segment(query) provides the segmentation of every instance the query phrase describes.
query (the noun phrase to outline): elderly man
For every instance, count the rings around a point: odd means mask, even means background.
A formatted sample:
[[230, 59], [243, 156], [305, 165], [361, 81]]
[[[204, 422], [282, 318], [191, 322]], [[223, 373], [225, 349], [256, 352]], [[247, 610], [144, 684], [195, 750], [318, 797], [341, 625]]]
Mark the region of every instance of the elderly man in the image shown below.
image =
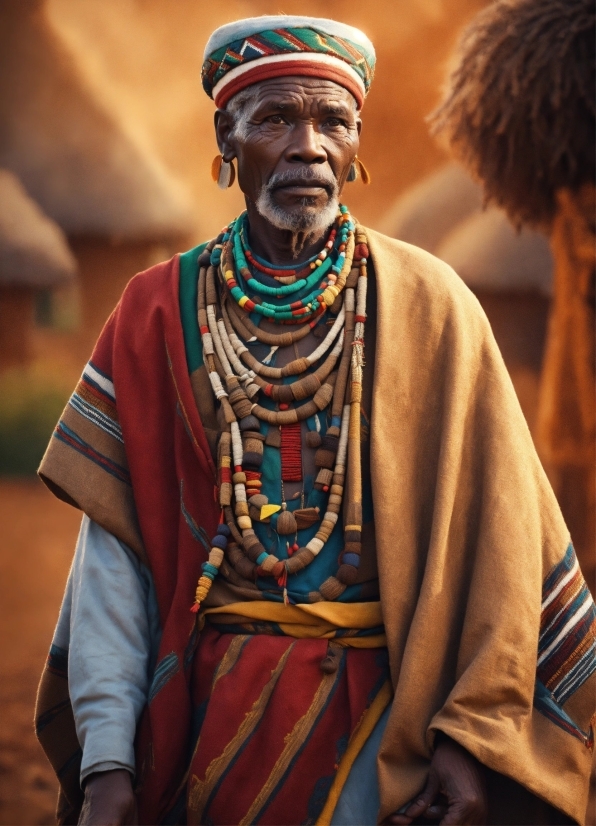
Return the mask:
[[109, 321], [57, 427], [39, 473], [52, 490], [85, 513], [67, 591], [39, 695], [37, 729], [62, 783], [60, 820], [85, 823], [336, 824], [396, 823], [566, 822], [583, 820], [590, 762], [595, 609], [487, 323], [476, 301], [452, 271], [428, 254], [360, 227], [339, 200], [345, 184], [366, 173], [358, 158], [360, 112], [374, 72], [374, 49], [363, 33], [335, 21], [296, 17], [262, 17], [223, 26], [206, 45], [203, 84], [217, 105], [214, 176], [223, 188], [238, 180], [247, 208], [213, 240], [133, 278]]

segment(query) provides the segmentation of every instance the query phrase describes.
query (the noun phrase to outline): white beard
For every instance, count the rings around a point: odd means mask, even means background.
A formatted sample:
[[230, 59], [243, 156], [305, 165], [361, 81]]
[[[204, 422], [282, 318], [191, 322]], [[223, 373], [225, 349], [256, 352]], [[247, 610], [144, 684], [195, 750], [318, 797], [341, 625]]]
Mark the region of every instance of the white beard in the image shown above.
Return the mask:
[[268, 184], [263, 187], [257, 199], [256, 204], [258, 212], [276, 228], [293, 232], [307, 232], [312, 233], [321, 232], [328, 228], [335, 220], [339, 207], [338, 186], [335, 180], [324, 179], [324, 184], [333, 186], [330, 198], [325, 206], [321, 209], [310, 204], [310, 198], [304, 198], [301, 212], [288, 212], [273, 202], [272, 192], [274, 188], [286, 178], [294, 177], [284, 172], [280, 175], [274, 176]]

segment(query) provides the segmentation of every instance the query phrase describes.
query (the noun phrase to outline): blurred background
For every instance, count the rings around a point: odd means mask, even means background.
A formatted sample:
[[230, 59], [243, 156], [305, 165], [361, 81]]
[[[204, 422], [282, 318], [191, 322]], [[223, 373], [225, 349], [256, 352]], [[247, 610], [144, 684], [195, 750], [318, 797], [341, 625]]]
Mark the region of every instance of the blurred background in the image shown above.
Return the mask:
[[[0, 7], [0, 491], [0, 628], [2, 676], [0, 683], [0, 824], [53, 824], [57, 783], [35, 739], [32, 724], [35, 689], [49, 645], [77, 535], [80, 513], [51, 497], [34, 475], [53, 428], [104, 323], [130, 276], [213, 235], [244, 207], [237, 187], [222, 193], [210, 180], [210, 166], [217, 149], [212, 130], [213, 104], [202, 91], [200, 73], [204, 43], [214, 28], [239, 17], [278, 12], [335, 17], [364, 29], [376, 45], [379, 69], [365, 108], [361, 156], [372, 176], [370, 188], [354, 182], [343, 196], [361, 223], [428, 249], [451, 264], [479, 297], [491, 322], [531, 430], [535, 427], [543, 352], [552, 293], [553, 263], [547, 237], [525, 229], [517, 234], [499, 209], [483, 209], [482, 191], [430, 136], [424, 119], [438, 101], [449, 57], [462, 28], [487, 0], [378, 0], [367, 4], [353, 0], [229, 0], [225, 5], [196, 0], [2, 0]], [[563, 506], [592, 587], [594, 563], [592, 522], [574, 511], [573, 496]]]

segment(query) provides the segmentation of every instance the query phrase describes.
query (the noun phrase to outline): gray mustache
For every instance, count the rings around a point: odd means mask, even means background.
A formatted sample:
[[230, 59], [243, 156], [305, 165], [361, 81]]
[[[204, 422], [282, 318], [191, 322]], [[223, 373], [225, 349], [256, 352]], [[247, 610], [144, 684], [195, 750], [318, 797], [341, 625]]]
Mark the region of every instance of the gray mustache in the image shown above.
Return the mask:
[[331, 174], [324, 173], [320, 170], [314, 168], [308, 171], [292, 170], [274, 174], [267, 183], [266, 188], [269, 191], [283, 185], [308, 185], [315, 181], [328, 188], [333, 192], [337, 189], [337, 179]]

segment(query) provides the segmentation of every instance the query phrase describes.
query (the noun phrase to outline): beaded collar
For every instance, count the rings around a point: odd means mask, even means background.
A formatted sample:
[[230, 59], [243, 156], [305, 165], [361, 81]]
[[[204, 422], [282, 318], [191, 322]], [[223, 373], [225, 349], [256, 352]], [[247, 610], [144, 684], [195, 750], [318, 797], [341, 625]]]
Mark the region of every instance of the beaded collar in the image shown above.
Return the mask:
[[[243, 222], [239, 232], [240, 241], [244, 255], [254, 270], [258, 271], [264, 281], [272, 286], [296, 283], [298, 279], [304, 278], [313, 272], [317, 267], [321, 267], [324, 261], [328, 259], [333, 249], [337, 233], [337, 227], [332, 227], [327, 240], [322, 250], [307, 261], [298, 269], [292, 266], [278, 266], [274, 268], [250, 250], [247, 240], [247, 218], [245, 213]], [[319, 271], [319, 275], [323, 276], [323, 271]]]
[[[250, 271], [245, 214], [230, 224], [199, 256], [198, 318], [205, 362], [214, 394], [221, 408], [222, 427], [218, 448], [218, 494], [222, 520], [198, 584], [192, 611], [198, 611], [222, 565], [244, 578], [273, 577], [287, 598], [288, 577], [303, 569], [322, 551], [344, 509], [344, 546], [335, 576], [328, 577], [310, 597], [311, 601], [337, 599], [357, 578], [361, 552], [362, 500], [360, 429], [368, 251], [364, 231], [356, 226], [344, 205], [322, 251], [308, 264], [312, 274], [303, 280], [302, 290], [323, 279], [303, 300], [278, 306], [259, 299], [268, 294]], [[317, 442], [315, 487], [329, 495], [322, 520], [317, 508], [288, 511], [284, 503], [272, 504], [260, 492], [264, 437], [261, 433], [261, 421], [284, 443], [290, 461], [300, 462], [300, 421], [326, 410], [331, 424], [323, 437], [311, 433]], [[271, 367], [252, 356], [246, 345], [257, 339], [275, 348], [288, 346], [308, 334], [327, 310], [336, 317], [329, 331], [310, 356], [292, 360], [282, 368]], [[299, 528], [320, 522], [316, 534], [304, 547], [288, 544], [288, 560], [267, 553], [256, 534], [252, 522], [269, 520], [276, 513], [276, 531], [282, 535], [296, 535]], [[252, 321], [250, 312], [280, 324], [293, 322], [293, 331], [264, 332]], [[258, 403], [260, 395], [276, 402], [276, 410]], [[262, 292], [250, 299], [244, 289], [256, 289], [252, 282], [257, 282]], [[281, 284], [274, 296], [284, 298], [287, 285]], [[282, 383], [286, 376], [300, 377], [290, 384]], [[351, 495], [344, 505], [345, 484]]]
[[[217, 267], [221, 279], [238, 305], [247, 312], [255, 312], [273, 321], [302, 321], [319, 311], [322, 306], [329, 307], [343, 288], [350, 269], [354, 243], [354, 226], [346, 207], [342, 206], [338, 217], [337, 246], [335, 261], [330, 257], [318, 258], [313, 271], [307, 279], [273, 288], [259, 283], [252, 276], [245, 257], [241, 237], [245, 214], [231, 224], [224, 233], [221, 244], [215, 245], [211, 258], [212, 266]], [[305, 298], [279, 306], [262, 299], [257, 302], [250, 299], [241, 285], [241, 278], [254, 290], [263, 295], [274, 295], [279, 298], [307, 287], [314, 287]], [[348, 248], [351, 256], [346, 265]]]

